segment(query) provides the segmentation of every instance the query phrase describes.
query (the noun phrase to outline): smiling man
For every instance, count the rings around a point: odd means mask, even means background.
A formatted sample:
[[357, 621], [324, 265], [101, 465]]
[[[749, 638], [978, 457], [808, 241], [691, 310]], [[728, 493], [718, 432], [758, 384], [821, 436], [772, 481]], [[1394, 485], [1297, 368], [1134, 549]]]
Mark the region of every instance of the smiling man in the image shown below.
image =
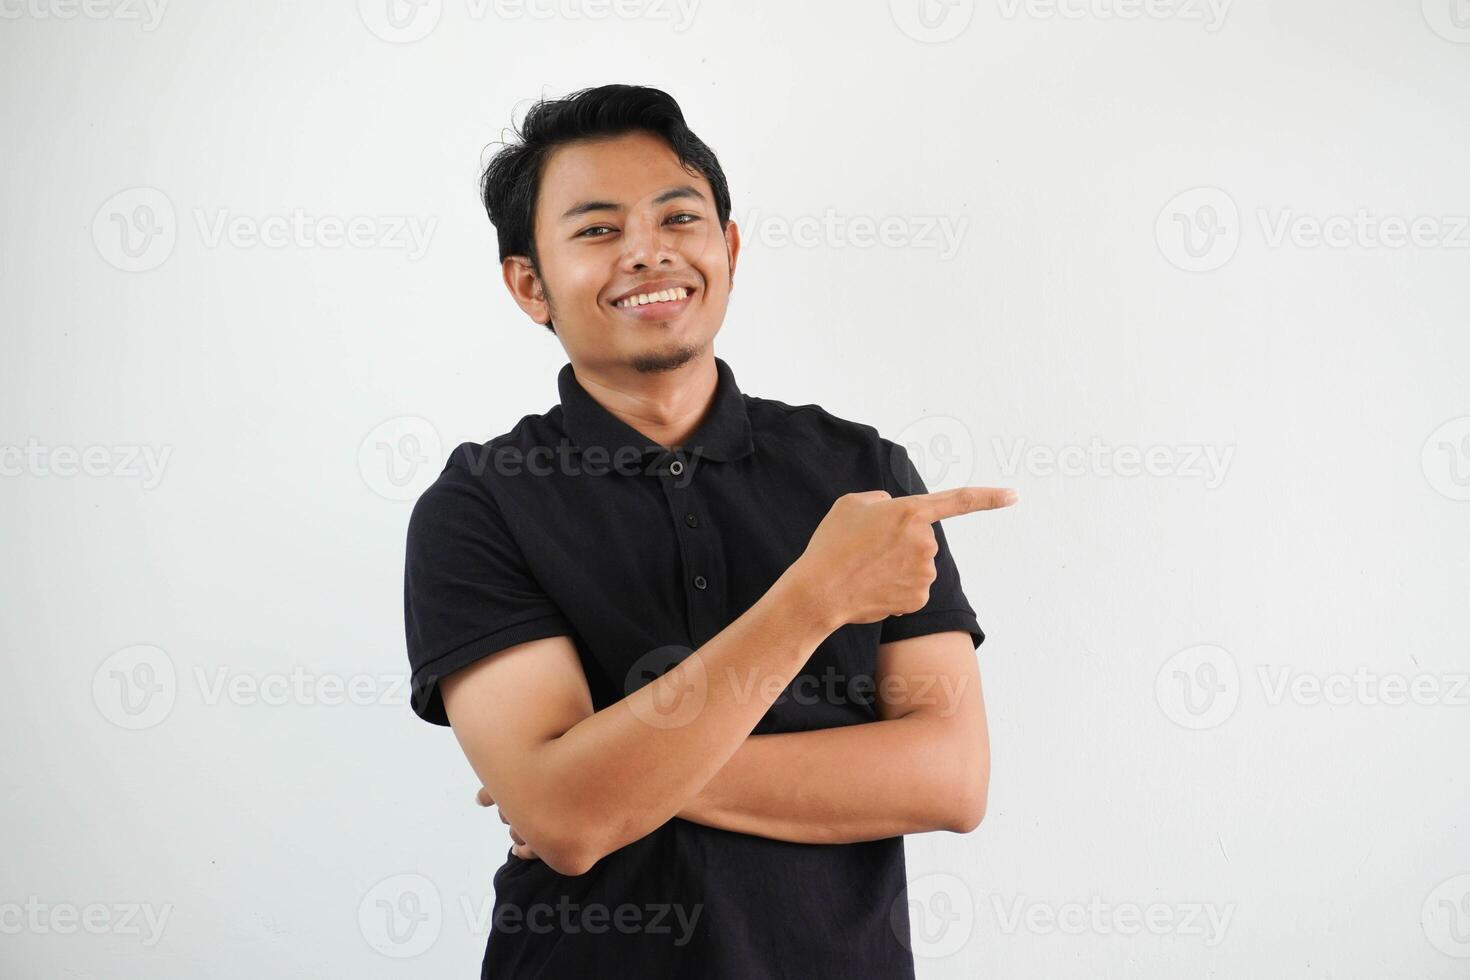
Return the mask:
[[929, 494], [903, 447], [815, 406], [746, 395], [712, 345], [724, 321], [740, 248], [725, 177], [713, 152], [688, 129], [675, 100], [657, 89], [612, 84], [537, 104], [483, 174], [484, 204], [496, 228], [504, 281], [523, 312], [552, 331], [569, 357], [557, 379], [560, 403], [482, 444], [462, 443], [412, 510], [406, 544], [405, 613], [415, 712], [430, 723], [449, 725], [514, 841], [494, 880], [495, 901], [481, 977], [912, 978], [902, 834], [973, 830], [984, 814], [989, 774], [988, 738], [975, 649], [984, 639], [938, 521], [1014, 503], [1013, 491], [975, 486]]

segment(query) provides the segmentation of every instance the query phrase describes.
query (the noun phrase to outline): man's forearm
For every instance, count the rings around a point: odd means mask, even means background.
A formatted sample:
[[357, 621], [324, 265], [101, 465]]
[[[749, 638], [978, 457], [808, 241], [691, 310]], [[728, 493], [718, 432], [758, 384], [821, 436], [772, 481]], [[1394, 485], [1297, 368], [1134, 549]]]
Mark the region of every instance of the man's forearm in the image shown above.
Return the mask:
[[612, 851], [639, 839], [677, 815], [740, 747], [779, 692], [796, 675], [819, 643], [836, 627], [795, 564], [749, 610], [673, 668], [615, 704], [598, 711], [535, 750], [539, 757], [527, 760], [528, 769], [541, 784], [540, 800], [552, 802], [539, 815], [551, 814], [570, 828], [564, 836], [537, 830], [537, 813], [501, 802], [502, 810], [529, 840], [557, 840], [558, 864], [576, 874]]
[[903, 717], [843, 727], [749, 737], [704, 789], [676, 816], [717, 828], [800, 843], [848, 843], [930, 831], [958, 829], [966, 817], [962, 788], [972, 774], [960, 773], [941, 736], [937, 719], [918, 713]]

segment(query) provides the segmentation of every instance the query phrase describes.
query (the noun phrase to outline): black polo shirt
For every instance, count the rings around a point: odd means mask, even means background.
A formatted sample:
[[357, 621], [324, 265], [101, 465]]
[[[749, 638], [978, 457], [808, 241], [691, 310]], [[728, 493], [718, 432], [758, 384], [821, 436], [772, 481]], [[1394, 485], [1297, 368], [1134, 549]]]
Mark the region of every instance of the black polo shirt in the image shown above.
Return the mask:
[[[414, 711], [428, 722], [447, 725], [437, 680], [498, 650], [538, 638], [565, 634], [574, 642], [597, 711], [617, 702], [704, 644], [758, 600], [801, 553], [835, 499], [848, 492], [885, 488], [894, 497], [927, 491], [905, 450], [868, 425], [837, 418], [815, 404], [793, 405], [740, 392], [729, 364], [715, 357], [719, 378], [712, 409], [685, 444], [666, 450], [611, 414], [582, 389], [568, 363], [557, 376], [561, 403], [483, 444], [462, 443], [414, 507], [406, 534], [405, 617]], [[902, 837], [840, 845], [792, 843], [718, 829], [677, 818], [600, 860], [583, 876], [566, 876], [510, 853], [493, 878], [495, 901], [482, 978], [586, 977], [823, 978], [912, 978]], [[876, 721], [874, 683], [879, 643], [943, 631], [968, 631], [976, 648], [983, 638], [940, 525], [935, 524], [937, 576], [924, 609], [874, 623], [844, 625], [824, 640], [751, 734], [804, 731]]]

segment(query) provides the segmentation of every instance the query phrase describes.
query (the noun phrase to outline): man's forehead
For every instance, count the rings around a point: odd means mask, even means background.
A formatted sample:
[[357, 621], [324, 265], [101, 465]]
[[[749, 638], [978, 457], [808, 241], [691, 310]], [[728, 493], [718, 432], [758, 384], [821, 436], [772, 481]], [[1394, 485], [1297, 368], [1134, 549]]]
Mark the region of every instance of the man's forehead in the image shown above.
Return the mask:
[[591, 201], [606, 202], [629, 207], [681, 187], [691, 188], [706, 201], [713, 200], [708, 182], [697, 170], [686, 169], [667, 145], [658, 140], [623, 138], [578, 143], [558, 148], [548, 159], [543, 172], [539, 200], [540, 210], [558, 218], [568, 209], [578, 204]]

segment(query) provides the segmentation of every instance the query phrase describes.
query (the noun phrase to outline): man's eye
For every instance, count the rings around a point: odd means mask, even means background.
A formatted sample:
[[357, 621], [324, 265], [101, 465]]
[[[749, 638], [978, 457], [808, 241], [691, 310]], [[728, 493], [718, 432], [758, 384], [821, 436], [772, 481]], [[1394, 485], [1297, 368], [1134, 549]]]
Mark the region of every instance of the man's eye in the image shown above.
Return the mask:
[[[682, 225], [688, 225], [702, 220], [702, 216], [696, 213], [682, 212], [671, 216], [666, 221]], [[611, 232], [616, 230], [609, 225], [591, 226], [578, 233], [576, 237], [587, 237], [592, 238], [607, 237], [603, 234], [593, 234], [594, 232], [603, 231]]]

